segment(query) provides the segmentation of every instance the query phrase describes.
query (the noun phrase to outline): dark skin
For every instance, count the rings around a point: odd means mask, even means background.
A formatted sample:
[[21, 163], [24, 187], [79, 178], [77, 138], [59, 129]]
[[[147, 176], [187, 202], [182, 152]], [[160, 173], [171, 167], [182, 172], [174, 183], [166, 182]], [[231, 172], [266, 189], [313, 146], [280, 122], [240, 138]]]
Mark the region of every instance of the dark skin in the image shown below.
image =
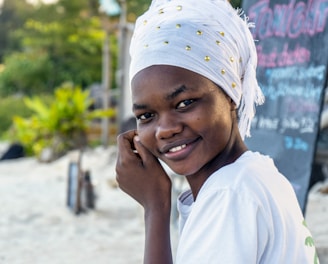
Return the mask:
[[137, 120], [137, 131], [130, 131], [120, 135], [118, 139], [118, 147], [119, 151], [116, 168], [117, 178], [120, 188], [132, 197], [144, 207], [145, 215], [146, 238], [144, 263], [151, 263], [164, 264], [172, 263], [170, 240], [171, 181], [157, 159], [163, 160], [174, 172], [186, 176], [195, 200], [199, 191], [204, 183], [211, 174], [222, 167], [233, 162], [244, 153], [247, 149], [239, 133], [235, 103], [213, 82], [198, 74], [178, 67], [161, 65], [157, 65], [145, 69], [138, 73], [132, 81], [132, 88], [133, 110]]

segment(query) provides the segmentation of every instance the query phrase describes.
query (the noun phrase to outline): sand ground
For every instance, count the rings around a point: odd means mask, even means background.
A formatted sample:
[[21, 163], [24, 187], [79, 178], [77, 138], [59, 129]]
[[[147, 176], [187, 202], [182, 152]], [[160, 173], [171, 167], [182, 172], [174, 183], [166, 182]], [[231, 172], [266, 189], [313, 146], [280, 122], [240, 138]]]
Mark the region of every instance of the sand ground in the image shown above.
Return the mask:
[[[125, 264], [142, 263], [144, 239], [144, 233], [142, 210], [134, 201], [115, 186], [115, 167], [116, 150], [114, 146], [105, 150], [101, 148], [87, 151], [84, 155], [82, 161], [82, 168], [90, 170], [97, 197], [95, 209], [75, 216], [66, 206], [68, 164], [72, 156], [68, 155], [54, 162], [44, 165], [33, 158], [24, 158], [0, 163], [0, 264], [106, 264]], [[322, 264], [328, 264], [328, 195], [324, 195], [318, 191], [321, 186], [317, 185], [309, 196], [306, 219], [314, 237]], [[172, 225], [173, 248], [176, 244], [176, 229]]]

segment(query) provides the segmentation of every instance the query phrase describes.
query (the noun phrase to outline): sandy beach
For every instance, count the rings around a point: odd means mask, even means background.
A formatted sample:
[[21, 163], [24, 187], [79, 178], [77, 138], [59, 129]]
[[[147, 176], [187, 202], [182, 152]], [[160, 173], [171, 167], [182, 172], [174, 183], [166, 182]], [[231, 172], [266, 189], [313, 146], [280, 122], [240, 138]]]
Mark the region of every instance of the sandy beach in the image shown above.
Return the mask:
[[[82, 163], [83, 169], [90, 170], [97, 197], [95, 209], [76, 215], [66, 206], [68, 165], [73, 155], [69, 154], [51, 163], [46, 164], [38, 162], [35, 158], [23, 158], [0, 163], [0, 264], [92, 264], [125, 264], [142, 263], [144, 239], [143, 218], [142, 211], [139, 205], [117, 188], [115, 181], [115, 170], [116, 149], [114, 146], [106, 149], [100, 147], [95, 149], [86, 151], [83, 156]], [[328, 195], [324, 195], [319, 192], [320, 186], [317, 184], [309, 196], [306, 219], [311, 230], [318, 249], [322, 264], [328, 264]], [[176, 228], [172, 225], [173, 248], [176, 244]]]
[[112, 185], [116, 174], [113, 170], [115, 162], [115, 148], [110, 148], [106, 151], [100, 149], [86, 152], [82, 160], [82, 166], [86, 169], [90, 169], [97, 197], [96, 204], [96, 209], [77, 215], [70, 211], [66, 205], [68, 164], [70, 160], [69, 155], [49, 164], [42, 164], [33, 158], [25, 158], [0, 163], [0, 238], [0, 263], [13, 264], [43, 263], [51, 264], [68, 263], [72, 264], [79, 263], [142, 263], [143, 230], [141, 210], [135, 202]]

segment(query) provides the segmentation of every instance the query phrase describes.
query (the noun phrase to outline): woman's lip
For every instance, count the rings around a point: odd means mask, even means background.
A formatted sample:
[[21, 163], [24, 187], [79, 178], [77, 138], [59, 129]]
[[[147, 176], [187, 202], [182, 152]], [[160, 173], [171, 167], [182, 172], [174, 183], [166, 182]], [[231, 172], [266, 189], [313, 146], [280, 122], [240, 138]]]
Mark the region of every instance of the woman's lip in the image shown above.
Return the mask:
[[188, 145], [186, 144], [181, 145], [176, 147], [174, 147], [168, 150], [168, 152], [173, 153], [174, 153], [183, 149]]
[[196, 141], [196, 139], [191, 139], [193, 140], [182, 140], [170, 143], [167, 144], [159, 149], [160, 153], [165, 154], [169, 152], [171, 151], [169, 150], [173, 150], [177, 148], [182, 148], [187, 145], [193, 142], [194, 141]]
[[180, 159], [184, 158], [189, 155], [192, 150], [194, 149], [195, 145], [195, 144], [199, 139], [199, 138], [192, 140], [191, 140], [187, 142], [182, 142], [178, 144], [175, 143], [175, 144], [169, 147], [168, 145], [165, 149], [167, 151], [163, 152], [162, 152], [167, 159]]

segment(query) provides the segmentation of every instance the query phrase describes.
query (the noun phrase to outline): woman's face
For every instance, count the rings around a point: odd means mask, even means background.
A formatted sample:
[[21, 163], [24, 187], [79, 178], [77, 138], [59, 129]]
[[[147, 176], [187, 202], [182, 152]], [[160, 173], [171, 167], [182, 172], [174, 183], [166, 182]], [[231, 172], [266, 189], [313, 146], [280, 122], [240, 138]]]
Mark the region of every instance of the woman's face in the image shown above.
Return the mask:
[[147, 68], [138, 73], [132, 81], [132, 90], [133, 110], [137, 120], [137, 128], [140, 141], [152, 154], [163, 161], [174, 171], [179, 174], [188, 176], [196, 173], [205, 166], [215, 166], [215, 162], [209, 162], [219, 156], [228, 144], [232, 133], [234, 107], [229, 97], [210, 80], [196, 73], [180, 68], [172, 66], [159, 65]]

